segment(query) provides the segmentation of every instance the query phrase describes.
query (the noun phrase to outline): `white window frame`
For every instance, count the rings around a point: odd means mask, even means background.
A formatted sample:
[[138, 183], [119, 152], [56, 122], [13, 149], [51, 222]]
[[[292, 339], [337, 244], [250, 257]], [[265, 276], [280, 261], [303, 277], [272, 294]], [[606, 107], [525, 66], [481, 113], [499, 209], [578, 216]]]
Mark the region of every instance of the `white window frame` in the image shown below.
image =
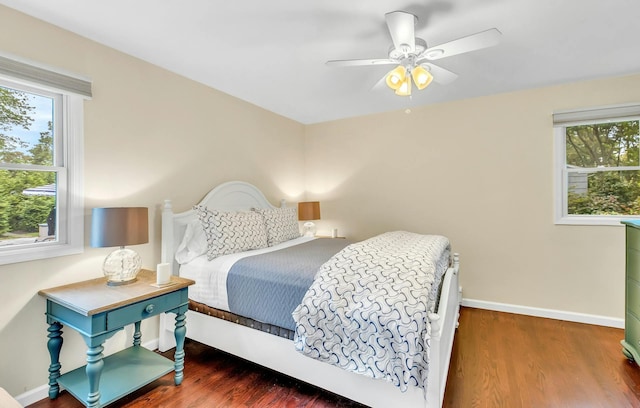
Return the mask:
[[[57, 240], [53, 241], [0, 247], [0, 265], [36, 260], [81, 253], [84, 249], [84, 214], [83, 171], [84, 141], [83, 104], [85, 99], [89, 99], [91, 95], [91, 82], [87, 79], [17, 58], [13, 56], [0, 55], [0, 85], [33, 93], [39, 93], [54, 96], [59, 104], [54, 110], [56, 131], [54, 140], [56, 151], [56, 162], [51, 166], [40, 166], [45, 171], [50, 171], [53, 167], [57, 173], [56, 188], [57, 188], [56, 207], [57, 220], [56, 229]], [[34, 166], [24, 166], [2, 163], [0, 169], [17, 170], [34, 170]]]
[[[590, 124], [612, 122], [640, 120], [640, 104], [626, 104], [613, 106], [599, 107], [587, 109], [557, 112], [553, 114], [554, 136], [554, 210], [555, 224], [564, 225], [595, 225], [622, 226], [621, 220], [640, 219], [640, 215], [568, 215], [568, 172], [566, 168], [566, 127]], [[631, 170], [640, 170], [640, 165], [631, 167], [620, 167], [607, 169], [602, 171]], [[585, 169], [585, 171], [601, 171], [601, 169]]]

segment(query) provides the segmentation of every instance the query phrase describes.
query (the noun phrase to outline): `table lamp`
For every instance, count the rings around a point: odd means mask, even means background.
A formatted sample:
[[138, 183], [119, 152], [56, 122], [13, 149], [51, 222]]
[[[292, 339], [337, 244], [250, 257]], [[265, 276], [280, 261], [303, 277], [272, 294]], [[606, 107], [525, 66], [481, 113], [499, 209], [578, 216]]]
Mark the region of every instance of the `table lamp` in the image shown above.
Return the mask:
[[121, 247], [108, 255], [103, 264], [103, 271], [109, 285], [120, 285], [134, 282], [141, 267], [141, 259], [138, 253], [124, 246], [148, 243], [148, 207], [114, 207], [112, 208], [92, 208], [91, 247]]
[[315, 236], [316, 231], [316, 227], [312, 220], [320, 220], [320, 206], [318, 201], [313, 201], [311, 202], [298, 202], [298, 217], [300, 221], [308, 221], [303, 224], [304, 233], [302, 234], [307, 237], [311, 237]]

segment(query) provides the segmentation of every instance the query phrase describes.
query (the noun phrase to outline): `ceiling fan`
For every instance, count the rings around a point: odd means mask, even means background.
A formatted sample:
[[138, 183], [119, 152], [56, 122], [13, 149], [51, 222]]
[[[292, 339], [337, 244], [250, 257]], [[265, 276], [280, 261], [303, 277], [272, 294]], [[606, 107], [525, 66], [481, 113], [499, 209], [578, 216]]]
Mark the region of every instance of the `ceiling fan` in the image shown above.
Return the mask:
[[402, 11], [395, 11], [385, 14], [385, 18], [393, 43], [390, 47], [387, 59], [377, 59], [331, 60], [325, 64], [333, 66], [398, 65], [384, 76], [387, 86], [401, 96], [411, 96], [412, 80], [420, 91], [425, 88], [433, 81], [442, 84], [447, 84], [455, 80], [458, 75], [429, 61], [436, 60], [493, 46], [498, 43], [502, 34], [495, 28], [490, 29], [445, 43], [437, 46], [428, 47], [425, 40], [415, 37], [415, 25], [418, 17], [410, 13]]

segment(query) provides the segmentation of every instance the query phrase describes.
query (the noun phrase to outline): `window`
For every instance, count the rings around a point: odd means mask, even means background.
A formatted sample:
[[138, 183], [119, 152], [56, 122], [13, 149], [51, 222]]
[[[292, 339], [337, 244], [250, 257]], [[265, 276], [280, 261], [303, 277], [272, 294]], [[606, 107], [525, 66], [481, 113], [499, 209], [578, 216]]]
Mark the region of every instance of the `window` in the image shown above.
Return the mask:
[[620, 220], [640, 217], [640, 105], [626, 105], [622, 106], [558, 113], [554, 114], [556, 165], [555, 177], [556, 181], [556, 223], [561, 224], [605, 225], [619, 225]]
[[6, 264], [83, 252], [84, 215], [82, 189], [83, 120], [83, 100], [90, 95], [90, 85], [88, 81], [47, 69], [12, 58], [0, 56], [0, 264]]

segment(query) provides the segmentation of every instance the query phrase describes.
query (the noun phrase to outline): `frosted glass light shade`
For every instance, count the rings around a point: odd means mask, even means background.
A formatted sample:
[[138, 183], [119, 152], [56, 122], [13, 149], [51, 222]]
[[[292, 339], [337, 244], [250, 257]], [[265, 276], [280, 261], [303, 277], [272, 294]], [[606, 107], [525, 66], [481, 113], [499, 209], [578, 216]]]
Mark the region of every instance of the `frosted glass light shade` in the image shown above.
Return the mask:
[[133, 250], [122, 247], [108, 254], [103, 264], [103, 271], [109, 285], [119, 285], [131, 283], [135, 281], [137, 275], [141, 269], [141, 258], [138, 253]]
[[386, 83], [389, 88], [396, 90], [400, 87], [405, 80], [406, 75], [406, 71], [405, 67], [400, 65], [395, 68], [388, 73], [386, 77]]
[[399, 88], [395, 91], [396, 95], [403, 96], [410, 96], [411, 94], [412, 87], [411, 82], [411, 76], [406, 76], [403, 81]]
[[423, 90], [432, 82], [433, 78], [432, 74], [422, 66], [419, 65], [413, 69], [412, 74], [413, 79], [416, 86], [419, 90]]

